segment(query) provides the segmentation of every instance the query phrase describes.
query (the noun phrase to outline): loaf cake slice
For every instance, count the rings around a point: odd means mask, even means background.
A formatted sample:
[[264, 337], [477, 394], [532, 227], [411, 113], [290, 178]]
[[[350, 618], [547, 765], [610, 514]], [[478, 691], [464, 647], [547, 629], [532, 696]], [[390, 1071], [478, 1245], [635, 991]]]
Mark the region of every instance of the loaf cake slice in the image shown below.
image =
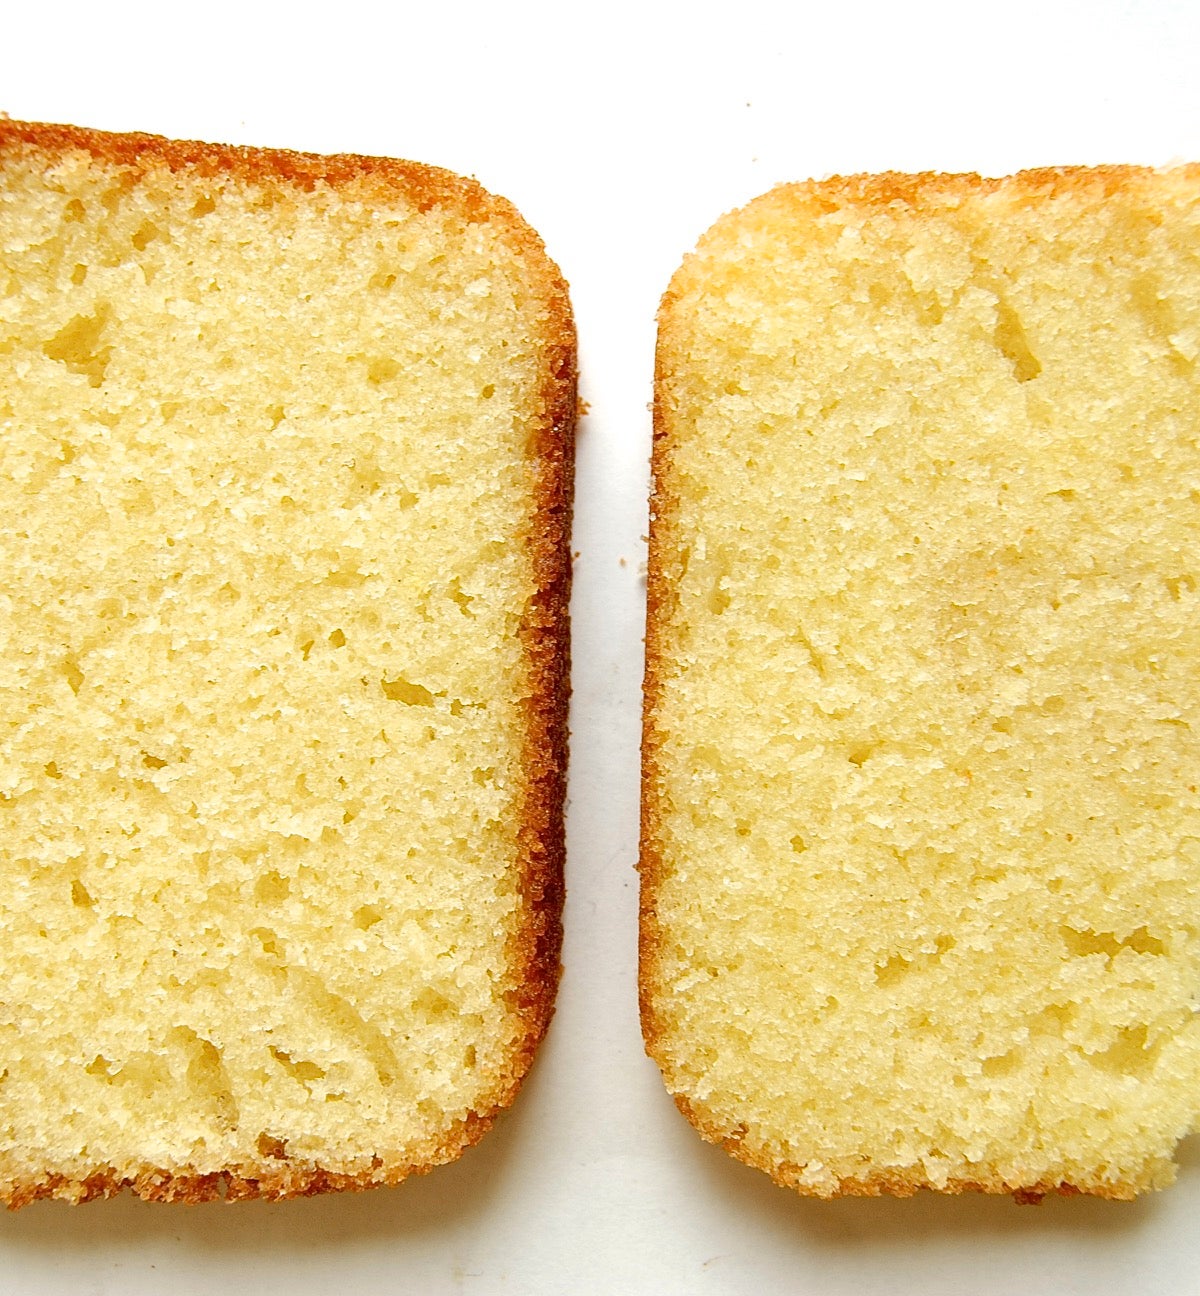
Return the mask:
[[458, 1156], [512, 1099], [552, 1012], [560, 942], [574, 339], [565, 284], [538, 239], [509, 204], [457, 175], [407, 162], [239, 149], [1, 120], [0, 125], [0, 955], [0, 1194], [11, 1206], [48, 1196], [80, 1200], [130, 1187], [144, 1198], [278, 1197], [390, 1183]]
[[865, 176], [781, 187], [718, 222], [676, 274], [661, 308], [657, 372], [644, 747], [641, 986], [646, 1043], [678, 1105], [705, 1137], [799, 1192], [818, 1196], [980, 1190], [1034, 1200], [1051, 1191], [1124, 1198], [1171, 1181], [1175, 1146], [1200, 1118], [1200, 383], [1200, 170], [1119, 168], [1042, 170], [995, 181], [971, 176]]

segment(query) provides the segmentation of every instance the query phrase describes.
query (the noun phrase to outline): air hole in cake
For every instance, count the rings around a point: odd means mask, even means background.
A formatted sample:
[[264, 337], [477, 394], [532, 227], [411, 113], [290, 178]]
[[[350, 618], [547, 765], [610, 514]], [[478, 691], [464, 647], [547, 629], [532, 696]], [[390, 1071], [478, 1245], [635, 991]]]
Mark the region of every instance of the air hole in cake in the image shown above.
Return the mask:
[[282, 958], [284, 952], [281, 941], [275, 932], [266, 928], [254, 928], [249, 932], [259, 943], [264, 953]]
[[360, 588], [369, 578], [366, 574], [356, 569], [341, 569], [330, 572], [323, 583], [334, 588], [355, 589]]
[[1022, 1050], [1018, 1048], [1013, 1048], [1003, 1054], [984, 1058], [981, 1064], [981, 1070], [984, 1077], [993, 1078], [1005, 1076], [1014, 1072], [1020, 1065], [1024, 1055]]
[[435, 990], [429, 988], [422, 991], [415, 1001], [414, 1006], [418, 1012], [428, 1018], [435, 1019], [454, 1013], [454, 1006], [446, 996]]
[[400, 676], [390, 680], [385, 677], [381, 680], [381, 687], [384, 694], [389, 700], [398, 701], [411, 706], [432, 706], [434, 698], [430, 690], [419, 684], [413, 683]]
[[62, 672], [66, 678], [69, 686], [75, 695], [79, 693], [84, 677], [74, 653], [68, 653], [63, 660], [61, 667]]
[[188, 1060], [186, 1077], [192, 1090], [208, 1109], [218, 1127], [226, 1132], [236, 1129], [238, 1121], [238, 1107], [231, 1090], [221, 1051], [212, 1041], [201, 1037], [191, 1028], [184, 1026], [171, 1031], [170, 1042], [183, 1051]]
[[361, 905], [354, 913], [353, 920], [356, 927], [362, 930], [367, 930], [381, 921], [383, 916], [381, 910], [373, 905]]
[[1020, 317], [1005, 299], [999, 298], [997, 304], [997, 320], [994, 336], [997, 347], [1011, 363], [1017, 382], [1027, 382], [1037, 377], [1042, 371], [1042, 366], [1030, 348]]
[[455, 577], [449, 582], [448, 593], [450, 598], [464, 615], [474, 618], [475, 614], [471, 609], [471, 605], [474, 601], [474, 596], [468, 595], [462, 591], [459, 579]]
[[927, 293], [917, 294], [916, 299], [919, 317], [923, 323], [934, 325], [939, 324], [943, 321], [945, 313], [942, 303], [935, 293]]
[[264, 874], [257, 879], [254, 887], [254, 899], [261, 904], [276, 904], [289, 897], [291, 884], [289, 879], [272, 870]]
[[367, 377], [369, 382], [379, 384], [394, 378], [400, 373], [400, 365], [395, 359], [388, 357], [374, 357], [367, 362]]
[[803, 647], [808, 655], [810, 663], [813, 668], [822, 679], [827, 678], [828, 668], [824, 655], [814, 646], [802, 627], [798, 626], [792, 634], [792, 639]]
[[287, 1052], [274, 1046], [269, 1046], [269, 1052], [274, 1059], [288, 1074], [301, 1083], [305, 1083], [324, 1078], [326, 1074], [325, 1069], [313, 1062], [305, 1060], [296, 1060]]
[[1160, 1051], [1160, 1045], [1150, 1045], [1148, 1041], [1148, 1027], [1144, 1024], [1124, 1028], [1118, 1032], [1116, 1039], [1109, 1047], [1096, 1053], [1084, 1054], [1090, 1064], [1104, 1071], [1129, 1075], [1143, 1074], [1153, 1068]]
[[911, 960], [898, 954], [889, 958], [885, 963], [876, 965], [875, 976], [876, 983], [883, 988], [893, 986], [900, 982], [911, 969], [913, 965]]
[[1062, 1038], [1066, 1029], [1072, 1025], [1078, 1014], [1077, 1006], [1072, 1003], [1053, 1003], [1031, 1017], [1028, 1026], [1030, 1035], [1046, 1035], [1056, 1039]]
[[162, 231], [149, 220], [144, 220], [131, 237], [131, 243], [139, 252], [144, 250], [152, 242], [166, 237]]
[[259, 1155], [265, 1158], [282, 1160], [287, 1158], [286, 1145], [287, 1140], [273, 1137], [264, 1132], [257, 1137], [256, 1145]]
[[111, 308], [105, 303], [98, 303], [92, 315], [76, 315], [42, 346], [43, 352], [50, 359], [64, 364], [68, 371], [86, 376], [91, 387], [99, 387], [103, 382], [111, 355], [111, 347], [100, 346], [100, 340], [111, 315]]
[[709, 611], [716, 615], [721, 615], [727, 610], [731, 603], [731, 596], [724, 586], [728, 574], [722, 570], [714, 579], [707, 598], [707, 604]]
[[1127, 949], [1135, 953], [1159, 956], [1166, 954], [1166, 946], [1164, 942], [1150, 933], [1146, 927], [1140, 927], [1124, 938], [1118, 938], [1114, 932], [1099, 932], [1089, 929], [1078, 929], [1065, 925], [1060, 928], [1060, 934], [1070, 953], [1078, 958], [1102, 953], [1111, 960]]
[[400, 1069], [396, 1056], [386, 1036], [374, 1022], [363, 1016], [350, 1001], [335, 992], [313, 972], [299, 965], [292, 965], [287, 968], [289, 982], [295, 993], [297, 1003], [312, 1017], [323, 1019], [326, 1025], [342, 1037], [341, 1042], [363, 1056], [373, 1067], [381, 1085], [392, 1086]]

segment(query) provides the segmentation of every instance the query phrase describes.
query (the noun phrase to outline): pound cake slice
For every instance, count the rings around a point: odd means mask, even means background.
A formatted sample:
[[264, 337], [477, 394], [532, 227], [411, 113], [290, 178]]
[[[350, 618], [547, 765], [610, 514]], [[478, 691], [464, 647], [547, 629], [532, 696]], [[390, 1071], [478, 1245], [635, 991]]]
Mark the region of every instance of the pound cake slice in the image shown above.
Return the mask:
[[560, 942], [574, 339], [565, 285], [537, 238], [509, 204], [459, 176], [402, 161], [252, 150], [4, 121], [0, 126], [0, 820], [0, 1195], [13, 1207], [47, 1195], [79, 1201], [130, 1187], [144, 1198], [278, 1197], [391, 1183], [457, 1156], [513, 1097], [551, 1014]]
[[972, 176], [866, 176], [781, 187], [718, 222], [674, 277], [660, 313], [644, 753], [641, 1007], [647, 1044], [679, 1106], [705, 1137], [799, 1192], [816, 1196], [978, 1190], [1035, 1200], [1052, 1191], [1124, 1198], [1171, 1181], [1175, 1146], [1200, 1118], [1200, 393], [1200, 170], [1119, 168], [1042, 170], [995, 181]]

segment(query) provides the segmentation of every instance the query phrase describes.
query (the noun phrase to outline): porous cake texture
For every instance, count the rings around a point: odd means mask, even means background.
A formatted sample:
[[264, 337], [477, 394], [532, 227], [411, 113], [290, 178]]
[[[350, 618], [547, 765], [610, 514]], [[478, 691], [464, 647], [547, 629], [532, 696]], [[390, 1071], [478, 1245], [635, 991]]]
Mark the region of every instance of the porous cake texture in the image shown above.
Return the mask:
[[865, 176], [781, 187], [718, 222], [676, 274], [662, 305], [657, 376], [644, 755], [642, 1002], [646, 1040], [678, 1104], [706, 1137], [806, 1195], [981, 1189], [1031, 1200], [1052, 1191], [1124, 1198], [1171, 1181], [1175, 1145], [1200, 1119], [1200, 384], [1200, 170], [1119, 168], [1042, 170], [995, 181], [972, 176]]
[[513, 1097], [551, 1014], [560, 940], [569, 504], [575, 344], [564, 283], [513, 207], [461, 177], [411, 163], [230, 148], [1, 121], [0, 141], [0, 1196], [15, 1206], [44, 1195], [80, 1200], [130, 1187], [146, 1199], [281, 1196], [389, 1183], [457, 1156]]

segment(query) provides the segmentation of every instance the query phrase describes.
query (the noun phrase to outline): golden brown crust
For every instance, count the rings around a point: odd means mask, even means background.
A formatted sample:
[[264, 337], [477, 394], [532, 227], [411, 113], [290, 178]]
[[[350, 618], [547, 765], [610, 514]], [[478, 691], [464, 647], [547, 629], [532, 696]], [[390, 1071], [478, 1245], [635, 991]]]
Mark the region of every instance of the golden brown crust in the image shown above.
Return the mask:
[[[1136, 181], [1149, 179], [1157, 174], [1154, 168], [1119, 165], [1094, 167], [1071, 166], [1029, 169], [1004, 177], [987, 177], [974, 173], [904, 173], [890, 172], [831, 177], [827, 180], [780, 186], [782, 190], [808, 195], [836, 206], [858, 205], [875, 206], [898, 203], [918, 208], [930, 199], [1003, 191], [1019, 192], [1029, 198], [1043, 198], [1071, 193], [1091, 193], [1100, 198], [1128, 190]], [[1199, 174], [1200, 167], [1181, 168]]]
[[[713, 230], [747, 209], [776, 196], [811, 203], [828, 211], [850, 207], [873, 208], [897, 204], [920, 209], [971, 195], [1005, 193], [1021, 204], [1068, 195], [1086, 196], [1099, 201], [1119, 193], [1126, 194], [1162, 176], [1163, 172], [1147, 166], [1112, 165], [1095, 167], [1071, 166], [1026, 169], [1008, 176], [990, 177], [974, 173], [887, 173], [836, 175], [825, 179], [782, 184], [718, 221]], [[1200, 163], [1172, 167], [1169, 172], [1191, 189], [1200, 181]], [[661, 303], [660, 318], [675, 295], [670, 288]]]
[[569, 605], [571, 580], [570, 543], [574, 465], [574, 433], [577, 405], [576, 339], [566, 285], [534, 232], [521, 221], [522, 250], [530, 264], [538, 267], [547, 313], [543, 342], [545, 359], [540, 418], [527, 439], [536, 474], [535, 495], [537, 515], [530, 548], [537, 593], [529, 606], [521, 632], [531, 676], [523, 766], [528, 780], [522, 808], [519, 842], [526, 865], [521, 891], [528, 922], [512, 942], [510, 959], [522, 971], [512, 1004], [526, 1031], [514, 1058], [515, 1082], [525, 1073], [550, 1021], [560, 972], [565, 853], [563, 809], [565, 804], [570, 683]]
[[391, 1185], [451, 1161], [481, 1138], [499, 1113], [512, 1102], [552, 1016], [560, 971], [565, 849], [563, 816], [566, 783], [569, 682], [570, 539], [577, 398], [576, 339], [567, 285], [536, 234], [511, 204], [469, 179], [443, 169], [396, 159], [354, 155], [321, 155], [174, 140], [147, 134], [117, 134], [66, 125], [19, 122], [0, 116], [0, 161], [29, 148], [49, 161], [78, 150], [125, 171], [133, 183], [158, 168], [214, 177], [230, 176], [266, 186], [287, 185], [309, 193], [321, 182], [357, 198], [412, 202], [421, 212], [440, 206], [459, 210], [469, 221], [493, 223], [526, 269], [531, 294], [545, 309], [539, 341], [544, 373], [538, 412], [525, 441], [534, 481], [535, 512], [527, 548], [536, 589], [520, 632], [529, 672], [523, 764], [527, 785], [519, 791], [522, 922], [508, 945], [514, 985], [505, 995], [521, 1029], [489, 1110], [469, 1113], [418, 1161], [348, 1175], [318, 1166], [267, 1161], [210, 1174], [150, 1168], [133, 1177], [101, 1172], [77, 1182], [60, 1175], [10, 1186], [0, 1197], [13, 1209], [47, 1196], [82, 1201], [115, 1195], [127, 1187], [146, 1200], [194, 1202], [218, 1199], [283, 1198]]
[[475, 181], [443, 169], [404, 160], [348, 154], [323, 155], [172, 139], [144, 133], [114, 133], [67, 125], [22, 122], [0, 117], [0, 160], [28, 148], [49, 159], [81, 151], [98, 161], [124, 169], [132, 183], [157, 169], [189, 171], [200, 177], [235, 177], [246, 182], [287, 185], [308, 193], [321, 181], [338, 190], [352, 190], [394, 201], [398, 193], [424, 211], [438, 205], [457, 206], [470, 220], [509, 219], [524, 227], [524, 222], [508, 202], [488, 192]]
[[638, 993], [641, 1022], [647, 1052], [663, 1069], [665, 1062], [659, 1051], [659, 1024], [653, 1008], [652, 992], [658, 957], [664, 942], [657, 918], [655, 903], [663, 869], [663, 855], [660, 842], [658, 806], [654, 793], [659, 776], [658, 757], [660, 738], [654, 721], [662, 688], [661, 666], [665, 658], [661, 648], [670, 588], [664, 568], [670, 522], [675, 502], [662, 485], [669, 465], [670, 448], [666, 408], [666, 360], [662, 324], [676, 297], [670, 286], [660, 304], [652, 413], [652, 440], [647, 572], [647, 598], [643, 692], [643, 723], [641, 749], [642, 783], [638, 872], [640, 876]]
[[948, 1195], [971, 1193], [1012, 1196], [1018, 1205], [1037, 1205], [1047, 1196], [1069, 1196], [1088, 1195], [1110, 1200], [1128, 1201], [1137, 1197], [1138, 1186], [1096, 1179], [1081, 1183], [1038, 1181], [1024, 1185], [998, 1177], [971, 1179], [951, 1177], [943, 1183], [934, 1183], [918, 1171], [910, 1174], [893, 1171], [880, 1171], [868, 1176], [840, 1178], [829, 1191], [818, 1191], [803, 1179], [804, 1167], [767, 1156], [747, 1147], [742, 1140], [719, 1131], [703, 1109], [683, 1096], [671, 1095], [678, 1109], [705, 1140], [721, 1147], [733, 1158], [768, 1175], [775, 1183], [803, 1195], [829, 1200], [849, 1196], [884, 1197], [911, 1197], [922, 1191], [933, 1191]]
[[[1006, 192], [1019, 204], [1066, 194], [1084, 194], [1094, 201], [1134, 189], [1162, 173], [1145, 166], [1032, 168], [1007, 177], [987, 178], [977, 174], [901, 173], [860, 174], [781, 185], [742, 208], [726, 214], [701, 239], [698, 252], [687, 255], [664, 294], [659, 307], [654, 390], [642, 745], [642, 794], [640, 824], [639, 1007], [646, 1051], [669, 1079], [671, 1066], [655, 1001], [659, 962], [668, 941], [657, 917], [657, 899], [666, 872], [659, 800], [661, 733], [655, 720], [670, 660], [665, 647], [665, 630], [672, 599], [673, 524], [679, 503], [669, 484], [674, 434], [669, 410], [674, 317], [696, 258], [713, 235], [750, 208], [776, 200], [825, 211], [899, 204], [919, 208], [972, 194]], [[1018, 1203], [1037, 1203], [1045, 1196], [1083, 1194], [1128, 1201], [1149, 1185], [1106, 1181], [1013, 1183], [1000, 1178], [955, 1179], [936, 1185], [920, 1173], [884, 1172], [840, 1179], [832, 1190], [823, 1194], [803, 1182], [803, 1168], [750, 1148], [718, 1124], [702, 1106], [673, 1091], [672, 1097], [680, 1111], [706, 1140], [722, 1146], [733, 1157], [766, 1173], [777, 1183], [805, 1195], [910, 1196], [920, 1190], [1011, 1194]], [[1170, 170], [1192, 194], [1200, 179], [1200, 163]]]
[[465, 1149], [476, 1144], [492, 1125], [494, 1118], [469, 1113], [422, 1162], [385, 1167], [377, 1156], [370, 1169], [356, 1175], [330, 1171], [317, 1164], [278, 1164], [266, 1159], [261, 1165], [242, 1165], [217, 1173], [198, 1173], [187, 1167], [171, 1170], [147, 1167], [135, 1175], [121, 1175], [114, 1171], [99, 1171], [78, 1182], [58, 1173], [11, 1185], [1, 1198], [12, 1211], [43, 1199], [64, 1199], [76, 1204], [116, 1196], [126, 1189], [146, 1201], [191, 1204], [213, 1201], [278, 1200], [319, 1195], [330, 1192], [357, 1192], [385, 1186], [395, 1186], [411, 1175], [424, 1175], [439, 1165], [454, 1161]]

